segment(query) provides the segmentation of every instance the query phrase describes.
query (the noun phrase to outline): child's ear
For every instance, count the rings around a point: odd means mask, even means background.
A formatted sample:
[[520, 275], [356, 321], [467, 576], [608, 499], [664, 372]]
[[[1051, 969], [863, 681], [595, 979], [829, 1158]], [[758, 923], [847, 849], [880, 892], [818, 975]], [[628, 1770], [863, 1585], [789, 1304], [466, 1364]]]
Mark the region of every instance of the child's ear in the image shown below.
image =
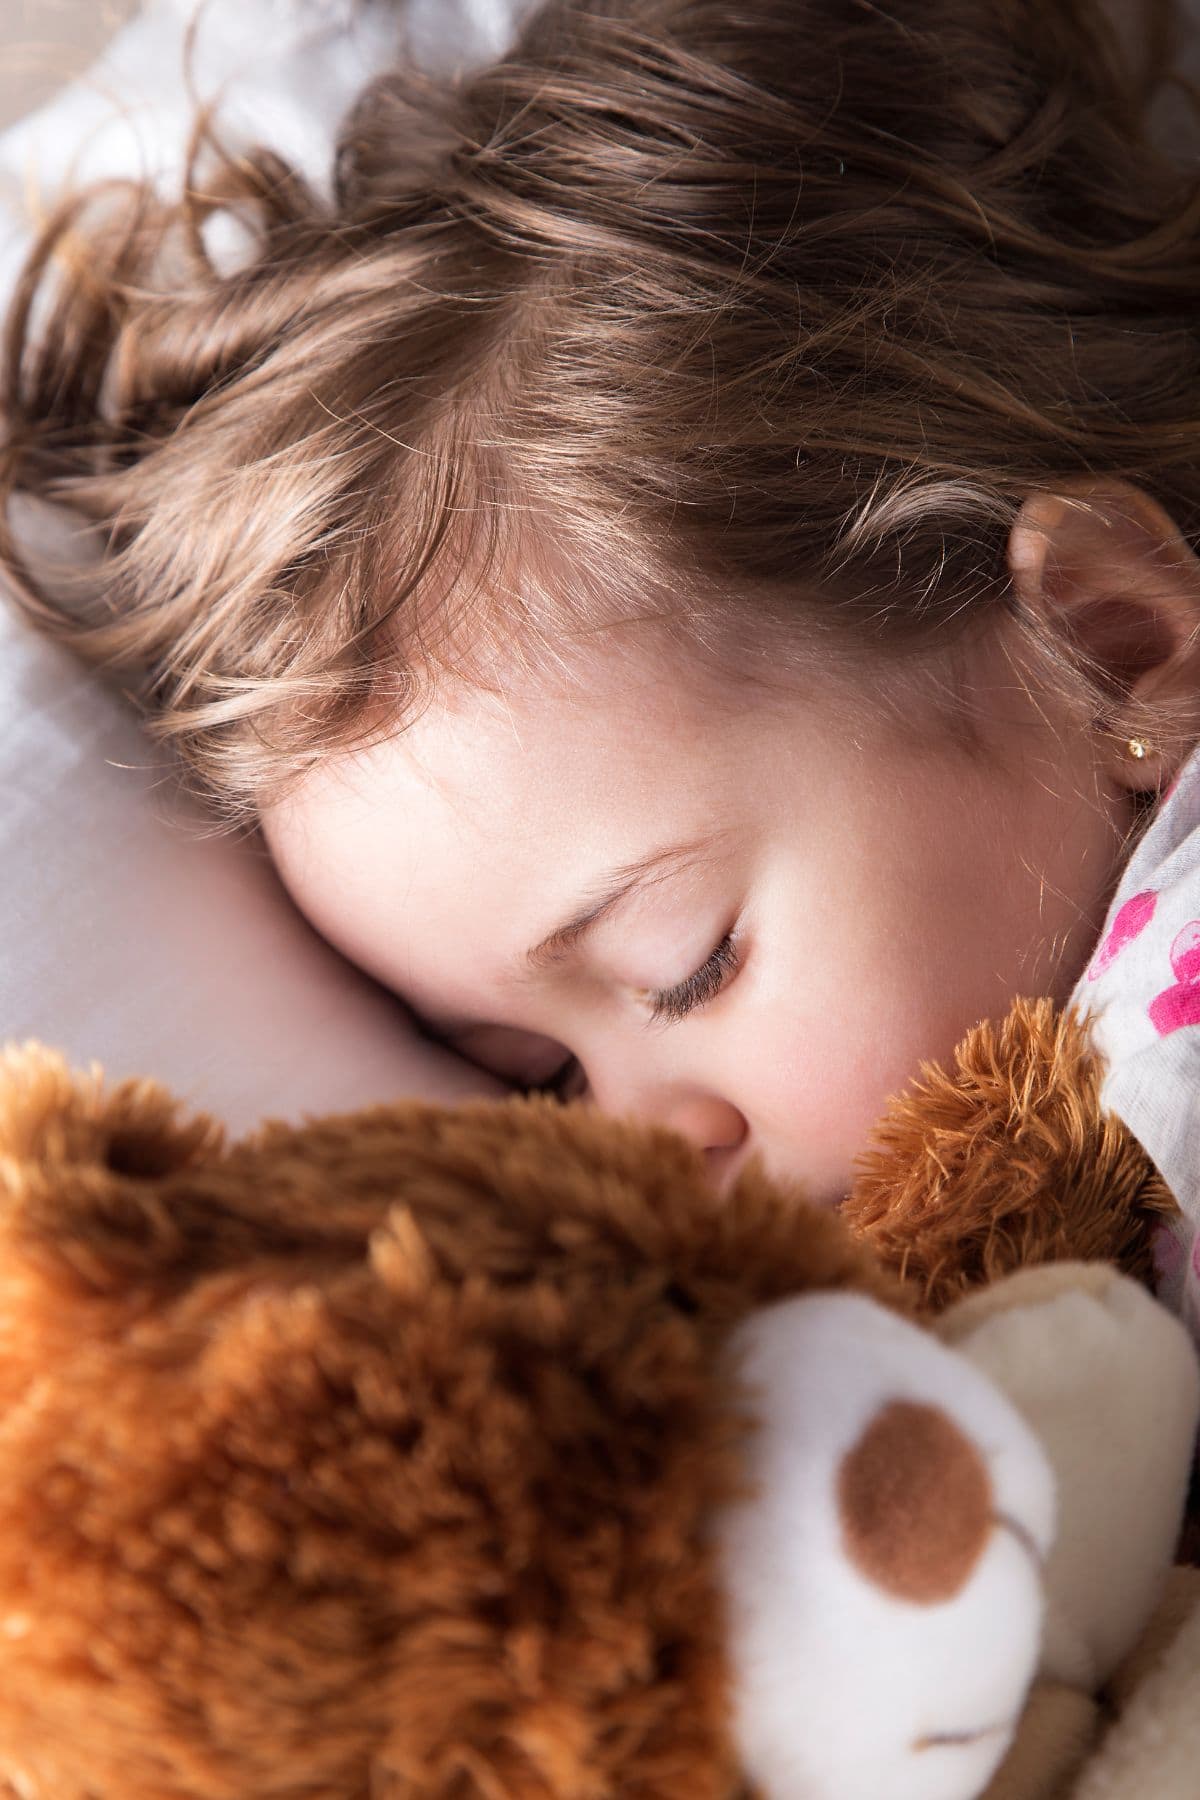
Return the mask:
[[[1032, 493], [1023, 504], [1010, 533], [1007, 560], [1015, 589], [1024, 605], [1094, 660], [1111, 703], [1102, 722], [1109, 745], [1108, 766], [1125, 788], [1151, 790], [1168, 781], [1200, 735], [1200, 563], [1165, 510], [1141, 488], [1119, 480], [1085, 478], [1060, 483], [1054, 492]], [[1148, 709], [1161, 705], [1175, 729], [1154, 731]], [[1143, 738], [1148, 752], [1139, 759], [1129, 753], [1126, 739]]]

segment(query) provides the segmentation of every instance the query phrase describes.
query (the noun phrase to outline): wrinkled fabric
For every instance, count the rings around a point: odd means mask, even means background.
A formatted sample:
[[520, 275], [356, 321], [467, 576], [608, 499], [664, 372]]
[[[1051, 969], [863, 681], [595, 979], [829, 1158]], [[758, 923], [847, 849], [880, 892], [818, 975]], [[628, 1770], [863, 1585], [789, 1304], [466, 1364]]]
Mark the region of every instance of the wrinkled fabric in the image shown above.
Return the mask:
[[1200, 1345], [1200, 1074], [1200, 752], [1188, 759], [1131, 855], [1117, 887], [1096, 948], [1070, 999], [1091, 1021], [1093, 1039], [1105, 1063], [1101, 1103], [1123, 1121], [1145, 1148], [1182, 1208], [1179, 1220], [1160, 1228], [1155, 1247], [1158, 1294], [1183, 1319]]

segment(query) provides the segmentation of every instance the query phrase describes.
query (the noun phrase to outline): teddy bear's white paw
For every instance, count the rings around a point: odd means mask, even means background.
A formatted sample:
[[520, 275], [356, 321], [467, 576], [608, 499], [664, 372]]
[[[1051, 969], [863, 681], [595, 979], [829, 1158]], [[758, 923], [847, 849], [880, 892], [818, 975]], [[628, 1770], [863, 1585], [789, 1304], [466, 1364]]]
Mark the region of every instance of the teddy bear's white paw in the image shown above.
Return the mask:
[[735, 1729], [747, 1773], [771, 1800], [969, 1800], [983, 1789], [1009, 1744], [1037, 1663], [1043, 1609], [1042, 1567], [1053, 1539], [1054, 1479], [1038, 1441], [1000, 1390], [965, 1359], [929, 1334], [861, 1296], [819, 1293], [761, 1309], [735, 1335], [730, 1350], [759, 1426], [747, 1448], [755, 1495], [723, 1512], [717, 1527], [728, 1601]]

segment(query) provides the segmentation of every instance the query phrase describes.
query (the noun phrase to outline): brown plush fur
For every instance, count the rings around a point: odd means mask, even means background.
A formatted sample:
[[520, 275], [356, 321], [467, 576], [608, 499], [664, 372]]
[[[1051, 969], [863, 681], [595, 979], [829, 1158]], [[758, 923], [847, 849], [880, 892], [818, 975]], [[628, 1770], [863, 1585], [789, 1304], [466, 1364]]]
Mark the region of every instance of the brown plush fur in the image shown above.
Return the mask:
[[850, 1286], [899, 1297], [839, 1224], [750, 1172], [725, 1205], [710, 1194], [699, 1154], [671, 1133], [632, 1130], [542, 1097], [446, 1108], [411, 1102], [293, 1128], [274, 1124], [228, 1150], [209, 1121], [178, 1122], [170, 1097], [148, 1081], [104, 1091], [43, 1052], [10, 1056], [0, 1109], [0, 1404], [0, 1767], [25, 1771], [39, 1800], [358, 1800], [618, 1795], [723, 1800], [739, 1790], [725, 1735], [723, 1638], [704, 1521], [737, 1483], [736, 1407], [713, 1380], [715, 1346], [750, 1307], [801, 1288]]
[[925, 1063], [919, 1079], [890, 1108], [874, 1134], [874, 1146], [859, 1158], [857, 1180], [841, 1212], [852, 1231], [919, 1293], [923, 1309], [940, 1312], [969, 1290], [1036, 1263], [1074, 1259], [1112, 1261], [1149, 1286], [1152, 1278], [1151, 1245], [1153, 1223], [1179, 1209], [1143, 1149], [1114, 1116], [1100, 1112], [1100, 1063], [1078, 1018], [1057, 1012], [1049, 1000], [1018, 1000], [1002, 1023], [977, 1026], [958, 1046], [952, 1071]]
[[877, 1261], [877, 1251], [936, 1299], [1012, 1260], [1109, 1253], [1143, 1268], [1145, 1227], [1161, 1200], [1094, 1110], [1095, 1089], [1070, 1039], [1036, 1008], [970, 1040], [958, 1071], [895, 1108], [852, 1207], [865, 1242], [751, 1165], [723, 1202], [707, 1188], [701, 1156], [678, 1137], [537, 1097], [444, 1108], [415, 1101], [261, 1131], [235, 1146], [149, 1081], [104, 1088], [33, 1045], [10, 1053], [0, 1076], [0, 1769], [20, 1800], [677, 1800], [733, 1800], [746, 1794], [727, 1737], [725, 1641], [707, 1530], [714, 1506], [737, 1490], [750, 1397], [723, 1388], [714, 1371], [723, 1339], [751, 1307], [805, 1289], [856, 1287], [902, 1308], [915, 1301]]

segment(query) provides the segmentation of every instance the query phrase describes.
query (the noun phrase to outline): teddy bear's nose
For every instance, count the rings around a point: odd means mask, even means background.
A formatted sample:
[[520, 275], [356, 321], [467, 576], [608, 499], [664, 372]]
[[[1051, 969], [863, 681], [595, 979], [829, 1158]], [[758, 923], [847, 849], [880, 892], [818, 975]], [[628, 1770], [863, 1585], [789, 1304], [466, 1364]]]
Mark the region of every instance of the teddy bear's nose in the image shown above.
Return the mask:
[[940, 1407], [894, 1399], [877, 1414], [841, 1463], [837, 1481], [837, 1498], [847, 1556], [862, 1575], [891, 1596], [917, 1604], [940, 1604], [953, 1598], [967, 1582], [988, 1541], [995, 1517], [990, 1476], [980, 1451]]

